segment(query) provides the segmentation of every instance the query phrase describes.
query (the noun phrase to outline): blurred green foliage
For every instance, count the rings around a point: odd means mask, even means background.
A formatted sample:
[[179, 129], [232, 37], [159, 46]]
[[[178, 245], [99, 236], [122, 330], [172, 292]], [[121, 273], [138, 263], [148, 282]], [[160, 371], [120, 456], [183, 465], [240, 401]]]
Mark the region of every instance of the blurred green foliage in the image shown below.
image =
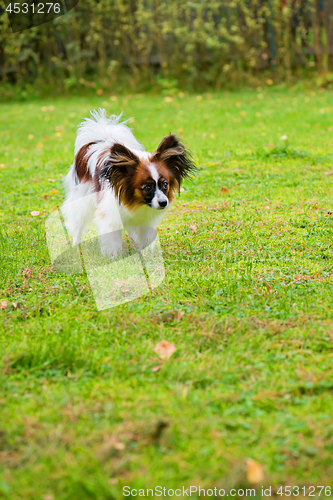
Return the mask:
[[330, 0], [238, 0], [163, 1], [158, 0], [80, 0], [79, 4], [65, 15], [43, 25], [17, 33], [11, 33], [8, 18], [1, 0], [2, 12], [0, 19], [0, 76], [2, 87], [26, 89], [30, 87], [73, 91], [78, 88], [111, 88], [130, 86], [144, 90], [152, 85], [174, 94], [179, 88], [204, 86], [218, 89], [226, 85], [255, 84], [263, 77], [268, 83], [294, 79], [306, 68], [314, 67], [321, 72], [333, 69], [333, 9]]

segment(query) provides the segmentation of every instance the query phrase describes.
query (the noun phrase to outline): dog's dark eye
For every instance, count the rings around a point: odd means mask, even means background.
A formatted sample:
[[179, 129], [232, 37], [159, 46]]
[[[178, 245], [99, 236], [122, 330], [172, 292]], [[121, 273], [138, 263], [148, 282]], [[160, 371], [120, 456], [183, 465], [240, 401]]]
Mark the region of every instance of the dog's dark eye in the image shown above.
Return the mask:
[[168, 188], [168, 182], [164, 181], [162, 186], [164, 190], [167, 190]]
[[147, 192], [149, 192], [151, 190], [151, 186], [147, 185], [143, 187], [143, 190]]

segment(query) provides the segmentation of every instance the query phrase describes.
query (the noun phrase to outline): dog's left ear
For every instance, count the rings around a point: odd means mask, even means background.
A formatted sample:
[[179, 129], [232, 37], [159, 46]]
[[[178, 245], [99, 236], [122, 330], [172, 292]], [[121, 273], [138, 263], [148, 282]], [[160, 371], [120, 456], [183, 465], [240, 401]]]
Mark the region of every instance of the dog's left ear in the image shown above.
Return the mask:
[[152, 161], [162, 161], [167, 167], [176, 180], [180, 187], [183, 178], [190, 177], [196, 170], [193, 159], [190, 153], [174, 134], [170, 134], [163, 139], [154, 154], [153, 153]]

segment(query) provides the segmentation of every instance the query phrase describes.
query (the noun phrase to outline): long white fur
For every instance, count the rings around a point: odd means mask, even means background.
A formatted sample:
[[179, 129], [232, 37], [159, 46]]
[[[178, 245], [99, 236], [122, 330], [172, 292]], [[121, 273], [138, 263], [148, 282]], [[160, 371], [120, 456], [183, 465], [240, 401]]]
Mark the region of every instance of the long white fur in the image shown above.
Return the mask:
[[[121, 250], [121, 231], [126, 229], [130, 237], [141, 250], [150, 242], [152, 232], [144, 228], [151, 228], [155, 229], [168, 209], [156, 210], [145, 205], [133, 212], [119, 204], [112, 188], [108, 187], [98, 194], [94, 192], [92, 182], [79, 183], [77, 177], [75, 169], [74, 162], [64, 180], [66, 192], [66, 197], [61, 209], [64, 217], [66, 227], [73, 237], [73, 245], [80, 243], [85, 229], [94, 221], [98, 229], [102, 254], [115, 257]], [[145, 151], [143, 147], [135, 138], [125, 121], [121, 122], [122, 114], [108, 117], [104, 108], [90, 112], [90, 118], [85, 119], [79, 126], [75, 143], [74, 156], [84, 146], [89, 143], [99, 141], [89, 147], [88, 169], [93, 177], [100, 154], [106, 149], [110, 149], [114, 143], [121, 143], [141, 159], [149, 157], [149, 153]], [[108, 157], [106, 152], [104, 160]], [[151, 173], [157, 175], [157, 171]], [[165, 197], [164, 193], [160, 193]]]

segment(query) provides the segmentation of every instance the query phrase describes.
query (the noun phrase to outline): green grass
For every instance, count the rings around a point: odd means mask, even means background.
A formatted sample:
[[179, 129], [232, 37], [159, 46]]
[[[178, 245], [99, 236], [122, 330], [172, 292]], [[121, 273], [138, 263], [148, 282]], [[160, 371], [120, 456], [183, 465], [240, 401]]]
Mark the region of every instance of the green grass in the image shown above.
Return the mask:
[[[0, 312], [2, 368], [1, 372], [0, 493], [5, 499], [44, 500], [120, 499], [124, 485], [142, 489], [159, 485], [172, 489], [192, 484], [225, 489], [247, 487], [245, 461], [251, 457], [261, 464], [266, 475], [262, 484], [276, 492], [279, 485], [332, 485], [333, 329], [333, 215], [333, 94], [328, 91], [317, 93], [270, 90], [181, 97], [166, 103], [162, 96], [132, 96], [115, 100], [100, 96], [1, 105], [0, 215], [1, 261], [0, 301], [8, 300], [8, 306]], [[180, 134], [191, 149], [199, 169], [196, 179], [184, 185], [184, 191], [161, 225], [160, 237], [166, 270], [165, 282], [151, 294], [113, 309], [97, 312], [86, 275], [57, 274], [53, 271], [47, 249], [44, 225], [47, 215], [63, 202], [61, 179], [72, 160], [76, 126], [89, 110], [98, 106], [133, 117], [134, 134], [151, 151], [170, 130]], [[170, 360], [160, 361], [153, 347], [164, 338], [177, 347]], [[191, 234], [190, 225], [197, 225], [197, 234]], [[31, 211], [40, 211], [41, 216], [31, 217]]]

